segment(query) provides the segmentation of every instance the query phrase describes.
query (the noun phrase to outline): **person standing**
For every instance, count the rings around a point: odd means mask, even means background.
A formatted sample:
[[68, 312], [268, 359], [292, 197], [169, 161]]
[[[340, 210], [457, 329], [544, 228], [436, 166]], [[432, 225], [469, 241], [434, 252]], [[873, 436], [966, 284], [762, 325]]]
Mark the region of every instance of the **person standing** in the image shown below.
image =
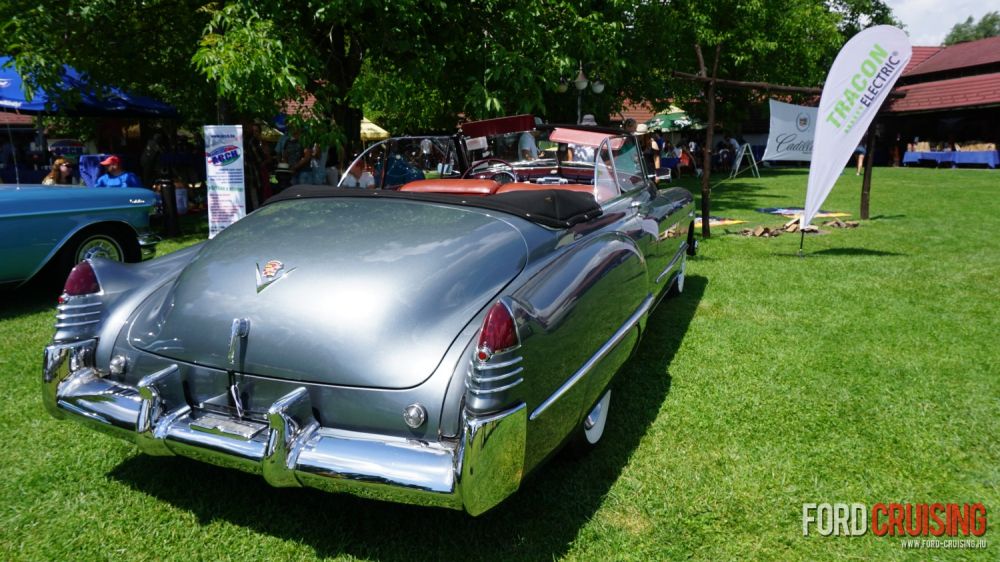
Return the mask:
[[857, 146], [854, 152], [856, 156], [856, 175], [861, 175], [863, 169], [865, 154], [866, 156], [866, 151], [863, 140], [862, 143]]
[[163, 177], [161, 162], [162, 156], [165, 150], [165, 138], [162, 132], [157, 131], [149, 139], [145, 147], [140, 160], [140, 164], [142, 168], [142, 175], [148, 185], [152, 186], [155, 182]]
[[112, 155], [100, 162], [100, 165], [106, 167], [106, 172], [97, 179], [94, 186], [96, 188], [142, 187], [142, 183], [134, 173], [123, 171], [119, 156]]
[[539, 150], [535, 140], [538, 134], [537, 130], [527, 131], [521, 133], [518, 144], [518, 154], [520, 160], [535, 160], [538, 158]]
[[291, 175], [290, 185], [307, 184], [312, 182], [311, 162], [313, 157], [312, 147], [303, 146], [301, 139], [301, 130], [296, 126], [291, 124], [287, 133], [279, 139], [277, 149], [279, 164], [286, 164], [287, 173]]
[[[569, 143], [567, 149], [567, 160], [581, 162], [595, 162], [596, 147], [578, 144]], [[580, 125], [587, 126], [597, 126], [598, 124], [593, 114], [586, 114], [581, 118]]]

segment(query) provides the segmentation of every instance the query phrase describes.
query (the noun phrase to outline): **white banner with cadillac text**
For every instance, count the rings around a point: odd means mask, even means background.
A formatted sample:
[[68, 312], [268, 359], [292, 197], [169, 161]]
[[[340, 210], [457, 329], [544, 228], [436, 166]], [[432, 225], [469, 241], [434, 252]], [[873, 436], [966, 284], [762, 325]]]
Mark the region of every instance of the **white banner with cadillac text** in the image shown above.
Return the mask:
[[779, 161], [811, 161], [816, 121], [818, 109], [813, 107], [802, 106], [780, 102], [772, 99], [769, 101], [770, 113], [770, 125], [766, 148], [762, 160]]
[[204, 127], [209, 233], [209, 238], [212, 238], [227, 227], [246, 215], [243, 140], [242, 125], [209, 125]]
[[901, 30], [892, 26], [880, 25], [862, 31], [849, 40], [840, 51], [826, 78], [819, 105], [802, 226], [808, 225], [828, 195], [879, 109], [911, 58], [912, 50], [907, 35]]

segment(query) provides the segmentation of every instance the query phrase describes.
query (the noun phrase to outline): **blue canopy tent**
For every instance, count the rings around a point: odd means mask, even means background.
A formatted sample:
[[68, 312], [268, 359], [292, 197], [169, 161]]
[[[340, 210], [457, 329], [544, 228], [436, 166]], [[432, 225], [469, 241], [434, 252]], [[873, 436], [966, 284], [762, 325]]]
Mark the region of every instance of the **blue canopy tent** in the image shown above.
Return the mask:
[[[23, 81], [12, 58], [0, 55], [0, 111], [34, 115], [63, 115], [79, 117], [156, 118], [177, 118], [177, 110], [170, 105], [148, 97], [131, 94], [119, 88], [95, 88], [78, 70], [63, 64], [60, 83], [53, 92], [31, 87]], [[79, 163], [81, 176], [89, 187], [93, 182], [93, 176], [101, 171], [98, 163], [103, 156], [93, 158], [81, 157]], [[13, 178], [20, 182], [16, 163], [13, 172]]]
[[[28, 96], [28, 88], [17, 71], [14, 61], [9, 56], [0, 56], [0, 110], [31, 114], [57, 114], [90, 117], [161, 118], [176, 118], [178, 113], [174, 107], [154, 99], [129, 93], [117, 88], [108, 88], [102, 91], [89, 84], [87, 78], [71, 67], [64, 65], [62, 71], [62, 82], [52, 96], [45, 90], [33, 89]], [[74, 96], [68, 97], [77, 101], [72, 107], [60, 107], [60, 93], [74, 92]]]

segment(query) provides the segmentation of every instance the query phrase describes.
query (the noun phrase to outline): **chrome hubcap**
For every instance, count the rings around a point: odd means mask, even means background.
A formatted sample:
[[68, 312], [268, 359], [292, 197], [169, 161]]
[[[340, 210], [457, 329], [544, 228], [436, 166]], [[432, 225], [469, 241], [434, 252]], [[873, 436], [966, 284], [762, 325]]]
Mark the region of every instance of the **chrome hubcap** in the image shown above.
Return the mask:
[[120, 262], [123, 261], [122, 250], [116, 242], [104, 236], [95, 236], [84, 241], [79, 247], [76, 259], [76, 264], [84, 260], [98, 257]]

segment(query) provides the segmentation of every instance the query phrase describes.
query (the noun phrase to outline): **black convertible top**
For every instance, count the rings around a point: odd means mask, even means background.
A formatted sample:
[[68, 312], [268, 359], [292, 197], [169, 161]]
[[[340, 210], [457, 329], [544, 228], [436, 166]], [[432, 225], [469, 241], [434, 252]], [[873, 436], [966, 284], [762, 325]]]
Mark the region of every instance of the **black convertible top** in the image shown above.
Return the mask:
[[541, 225], [556, 228], [568, 228], [580, 223], [589, 221], [600, 216], [603, 211], [592, 194], [556, 189], [517, 191], [486, 196], [478, 196], [404, 192], [390, 190], [340, 189], [326, 185], [298, 185], [289, 188], [265, 201], [264, 206], [293, 199], [338, 197], [406, 199], [451, 204], [499, 211], [518, 216]]

